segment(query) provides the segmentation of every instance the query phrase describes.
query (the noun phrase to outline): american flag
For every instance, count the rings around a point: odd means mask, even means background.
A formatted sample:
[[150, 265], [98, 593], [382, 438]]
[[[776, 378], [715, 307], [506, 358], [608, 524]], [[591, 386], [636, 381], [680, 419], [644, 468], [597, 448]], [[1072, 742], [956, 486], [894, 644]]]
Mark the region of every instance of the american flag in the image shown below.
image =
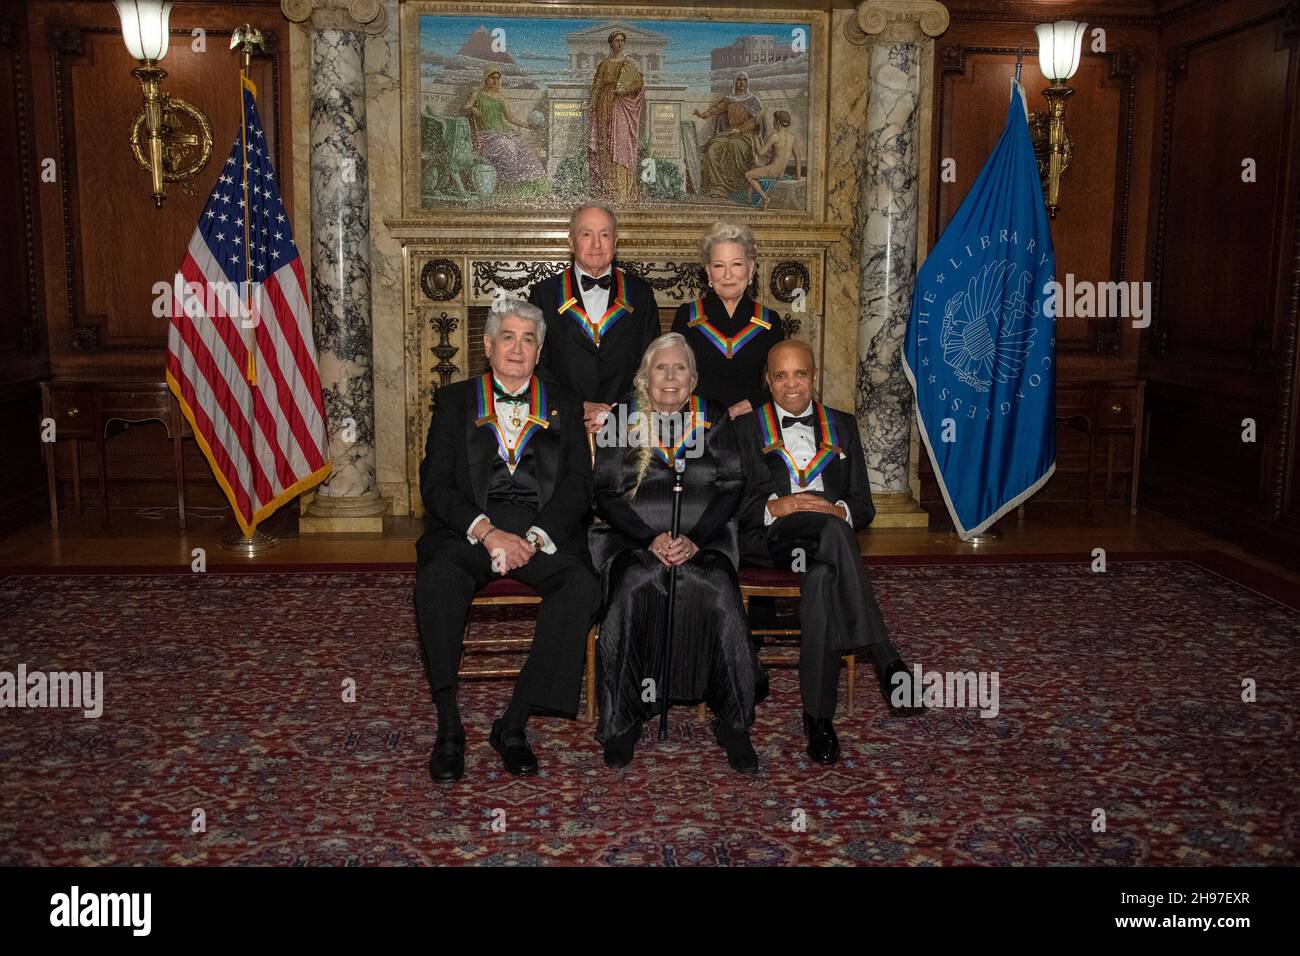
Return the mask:
[[240, 529], [250, 537], [257, 524], [283, 504], [327, 477], [330, 471], [328, 440], [304, 271], [278, 189], [251, 82], [243, 78], [243, 119], [232, 149], [190, 241], [175, 288], [169, 334], [167, 380], [232, 507]]

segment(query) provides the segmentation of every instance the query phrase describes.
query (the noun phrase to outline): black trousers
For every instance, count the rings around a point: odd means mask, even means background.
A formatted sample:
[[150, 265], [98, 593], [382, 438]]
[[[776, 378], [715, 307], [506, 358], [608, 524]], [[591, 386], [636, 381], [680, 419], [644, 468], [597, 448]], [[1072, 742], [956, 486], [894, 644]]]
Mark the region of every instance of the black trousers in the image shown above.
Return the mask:
[[774, 566], [800, 572], [801, 601], [799, 610], [801, 633], [799, 676], [805, 710], [814, 718], [833, 718], [837, 700], [839, 657], [844, 653], [874, 644], [888, 643], [888, 633], [862, 560], [853, 527], [839, 517], [823, 513], [799, 512], [777, 519], [769, 529], [767, 544]]
[[[602, 598], [600, 585], [585, 557], [561, 551], [553, 555], [537, 552], [526, 565], [505, 575], [537, 590], [541, 600], [532, 647], [517, 682], [513, 699], [540, 708], [567, 714], [576, 713], [579, 705], [586, 637], [599, 612]], [[476, 593], [498, 575], [491, 568], [491, 557], [481, 544], [469, 544], [465, 538], [451, 533], [439, 542], [417, 574], [415, 600], [420, 636], [424, 648], [432, 692], [456, 687], [468, 609]]]

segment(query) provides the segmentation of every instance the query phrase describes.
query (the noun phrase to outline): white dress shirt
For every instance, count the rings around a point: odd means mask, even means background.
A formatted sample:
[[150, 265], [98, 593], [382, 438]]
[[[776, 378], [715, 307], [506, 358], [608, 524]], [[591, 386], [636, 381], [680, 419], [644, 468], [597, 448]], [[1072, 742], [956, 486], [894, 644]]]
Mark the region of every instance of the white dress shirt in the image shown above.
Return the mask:
[[584, 308], [590, 320], [598, 325], [608, 308], [613, 286], [612, 267], [607, 267], [603, 275], [610, 275], [610, 289], [604, 289], [599, 286], [594, 286], [588, 290], [583, 290], [581, 280], [583, 275], [588, 275], [595, 280], [602, 277], [588, 274], [575, 262], [574, 271], [578, 278], [578, 291]]
[[[788, 427], [780, 425], [782, 417], [789, 415], [779, 404], [774, 403], [778, 424], [785, 449], [800, 469], [804, 469], [818, 452], [818, 437], [813, 425], [793, 424]], [[792, 481], [791, 494], [824, 491], [824, 484], [820, 474], [806, 486], [798, 487]], [[845, 501], [841, 499], [835, 503], [844, 509], [848, 523], [852, 525], [851, 514]], [[765, 507], [764, 518], [764, 525], [770, 525], [776, 520], [769, 510]], [[792, 417], [805, 417], [813, 412], [813, 406], [811, 402], [804, 411]], [[768, 500], [774, 500], [779, 496], [772, 492]]]
[[[517, 406], [510, 404], [501, 404], [497, 410], [497, 423], [509, 448], [514, 446], [527, 420], [527, 394], [530, 382], [526, 382], [521, 389], [511, 392], [497, 382], [494, 377], [494, 386], [498, 386], [507, 394], [521, 396], [526, 400], [517, 426], [511, 421]], [[542, 544], [541, 550], [548, 554], [555, 554], [556, 547], [544, 530], [536, 526], [531, 526], [528, 530], [537, 534]], [[473, 533], [479, 522], [488, 520], [487, 514], [480, 514], [471, 523], [465, 534], [470, 544], [480, 543]], [[511, 465], [498, 448], [497, 456], [507, 461], [507, 466], [513, 476], [518, 464]]]

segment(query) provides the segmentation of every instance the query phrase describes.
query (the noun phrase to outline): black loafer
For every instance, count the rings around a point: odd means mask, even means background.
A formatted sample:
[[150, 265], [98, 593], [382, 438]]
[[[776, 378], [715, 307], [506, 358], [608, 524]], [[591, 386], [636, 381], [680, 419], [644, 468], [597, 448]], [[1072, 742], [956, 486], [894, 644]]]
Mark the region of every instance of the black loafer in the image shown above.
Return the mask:
[[[878, 672], [881, 691], [892, 716], [909, 716], [924, 712], [921, 706], [914, 703], [913, 675], [901, 658], [896, 658]], [[896, 703], [895, 698], [896, 690], [902, 698], [902, 704]], [[904, 679], [895, 681], [895, 674], [904, 674]]]
[[804, 712], [803, 719], [808, 741], [807, 754], [813, 761], [823, 764], [834, 764], [840, 755], [839, 741], [830, 718], [814, 719]]
[[495, 722], [489, 740], [490, 744], [502, 757], [504, 765], [511, 774], [518, 776], [529, 776], [536, 775], [538, 771], [538, 762], [528, 742], [525, 731], [520, 729], [501, 730]]
[[724, 730], [719, 722], [715, 720], [714, 727], [715, 738], [726, 752], [729, 765], [737, 772], [743, 774], [756, 774], [758, 770], [758, 758], [751, 742], [748, 730], [738, 730], [731, 728]]
[[641, 726], [639, 725], [633, 729], [621, 735], [612, 738], [604, 744], [604, 761], [607, 766], [613, 769], [620, 769], [629, 765], [633, 758], [636, 744], [641, 737]]
[[462, 776], [464, 771], [464, 760], [465, 738], [462, 732], [458, 734], [454, 733], [439, 734], [429, 761], [429, 772], [433, 782], [442, 784], [454, 782]]

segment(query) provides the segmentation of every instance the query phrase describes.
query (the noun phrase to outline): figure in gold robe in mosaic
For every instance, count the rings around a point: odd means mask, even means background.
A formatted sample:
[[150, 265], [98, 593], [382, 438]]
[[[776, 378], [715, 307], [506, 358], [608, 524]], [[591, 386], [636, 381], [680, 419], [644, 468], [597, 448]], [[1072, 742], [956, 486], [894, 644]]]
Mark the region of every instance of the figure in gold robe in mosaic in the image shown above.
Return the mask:
[[611, 52], [597, 67], [587, 105], [587, 117], [589, 126], [588, 155], [592, 192], [617, 201], [635, 201], [638, 197], [637, 171], [642, 110], [644, 106], [644, 79], [638, 67], [622, 53], [627, 38], [623, 32], [613, 32], [608, 39]]

